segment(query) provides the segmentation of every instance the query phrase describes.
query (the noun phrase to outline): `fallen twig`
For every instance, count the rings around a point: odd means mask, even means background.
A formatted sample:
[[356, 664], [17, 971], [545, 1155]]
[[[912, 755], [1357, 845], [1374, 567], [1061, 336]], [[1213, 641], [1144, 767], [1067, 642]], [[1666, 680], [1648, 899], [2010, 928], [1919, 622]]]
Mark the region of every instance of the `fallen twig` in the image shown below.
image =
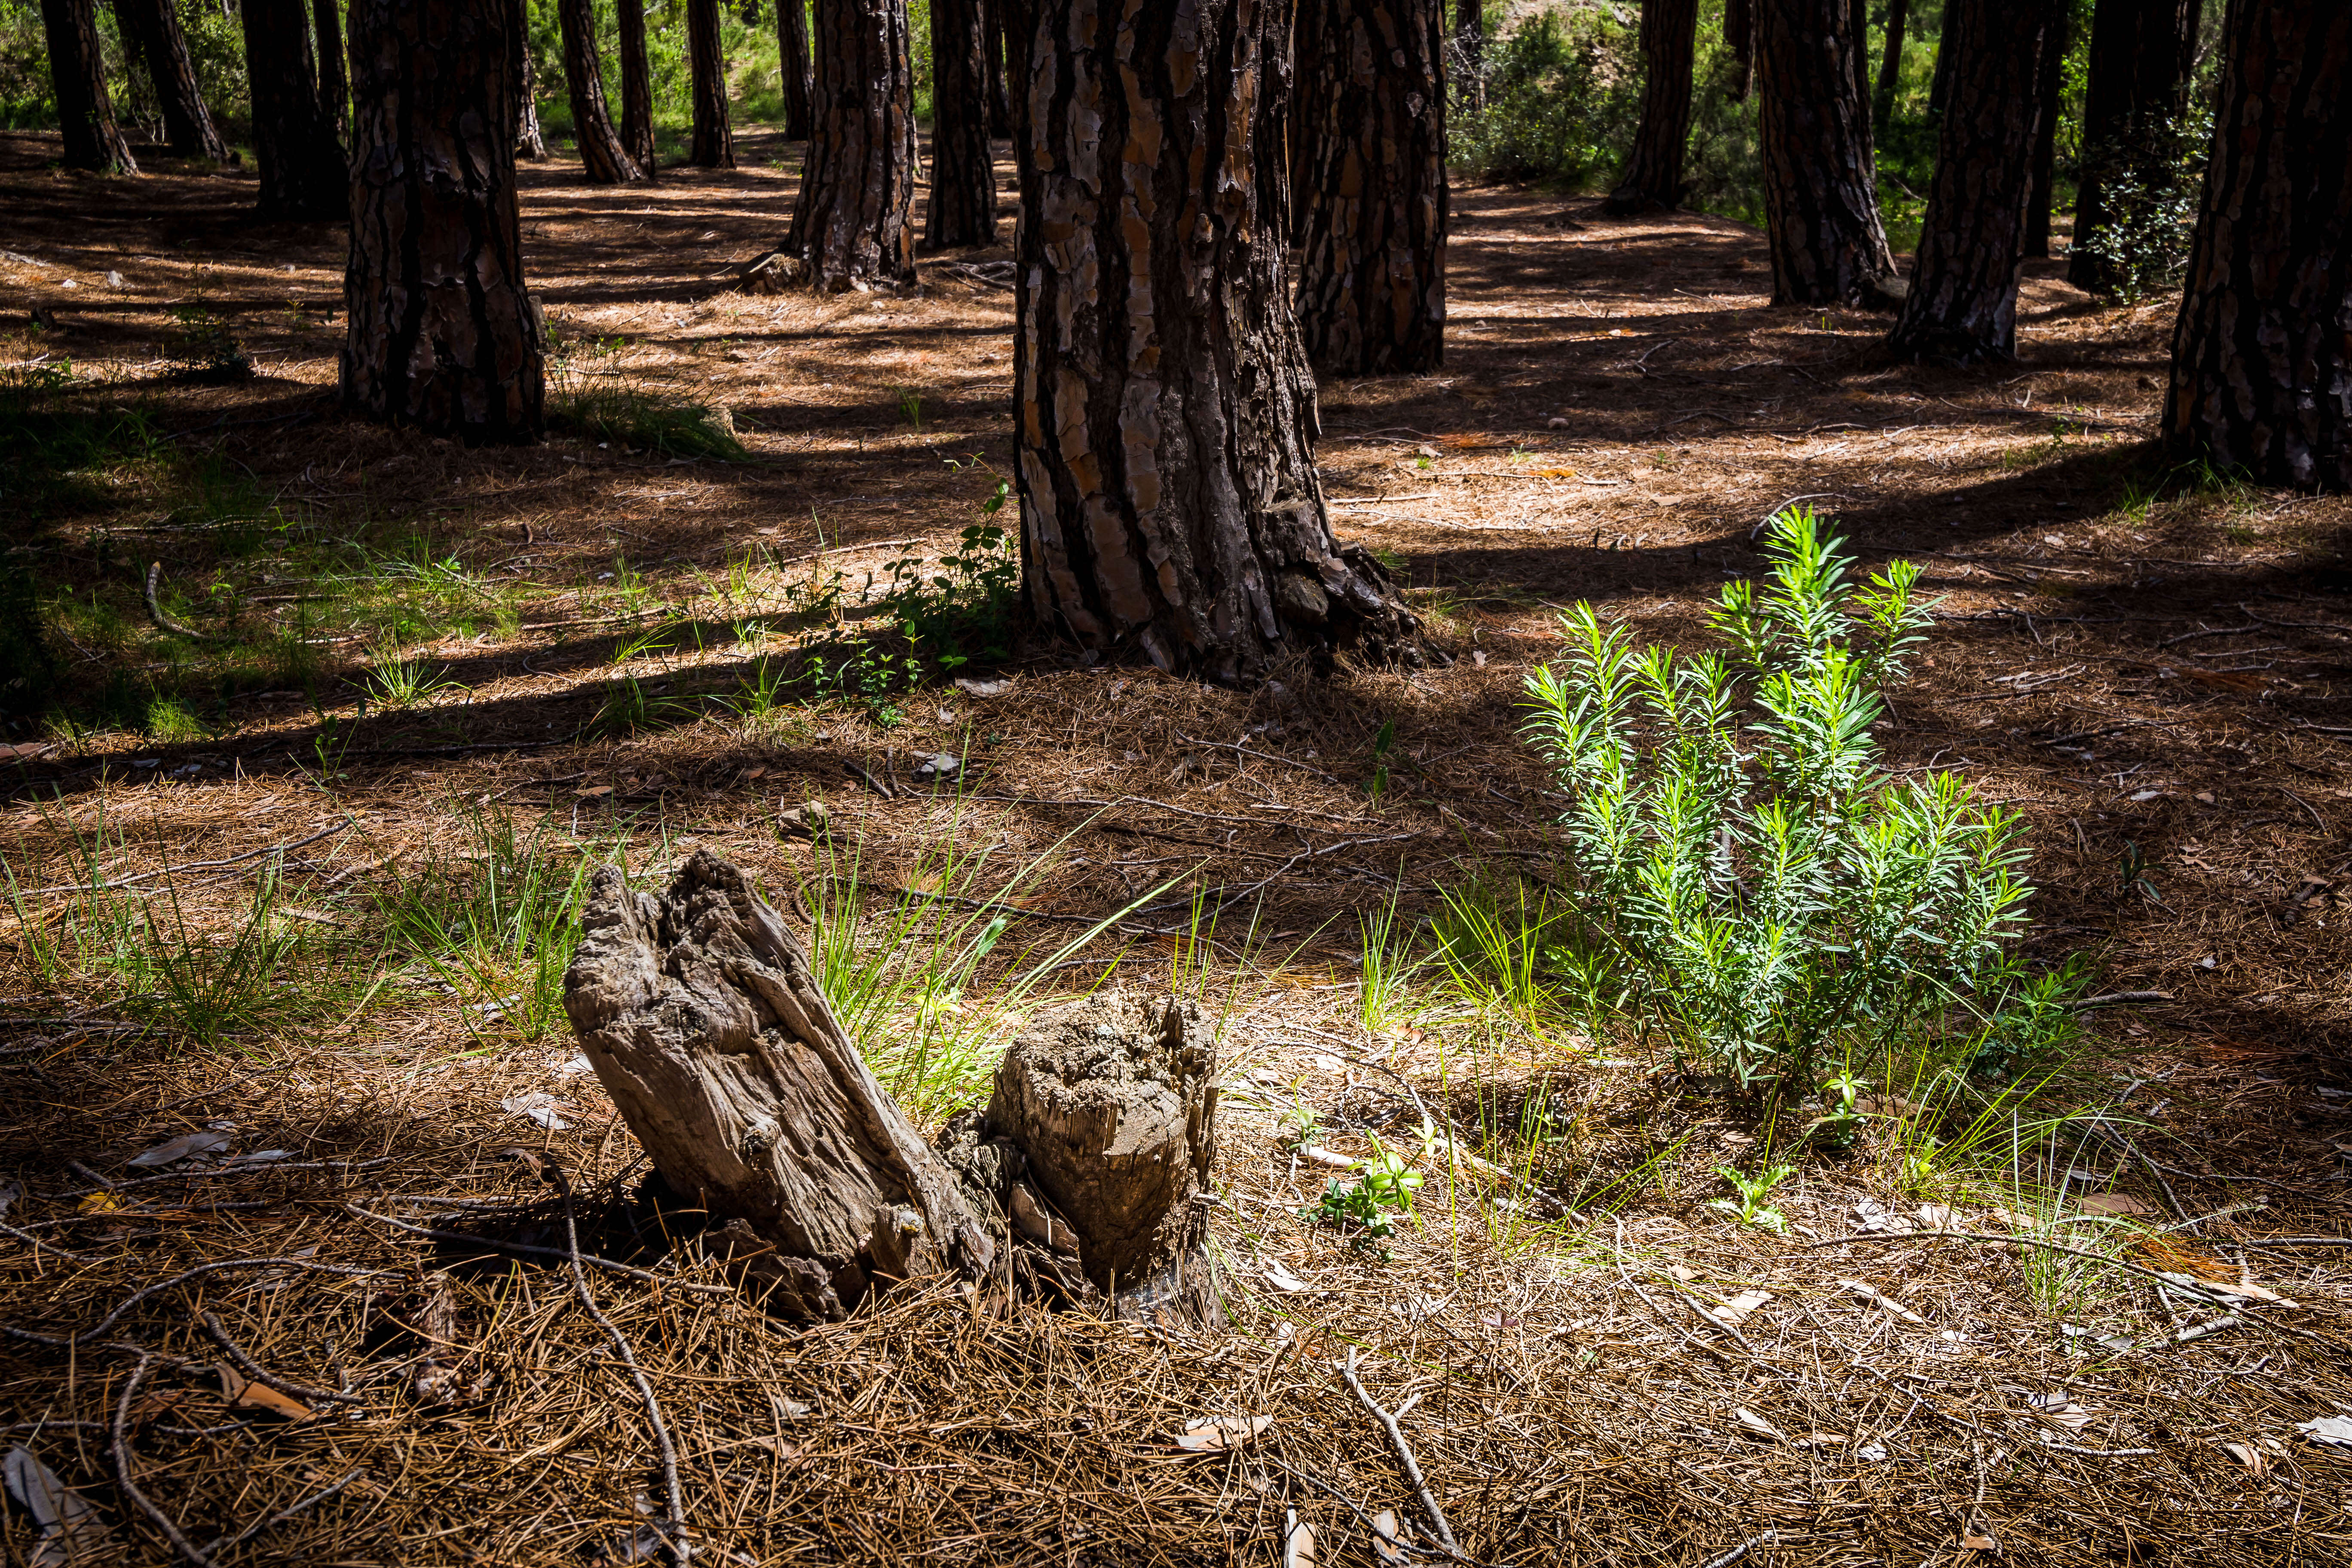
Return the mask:
[[113, 1413], [109, 1452], [113, 1461], [117, 1483], [126, 1499], [162, 1530], [173, 1547], [199, 1568], [211, 1568], [211, 1557], [182, 1533], [176, 1523], [140, 1489], [133, 1479], [127, 1435], [129, 1414], [134, 1396], [151, 1364], [151, 1358], [142, 1354], [126, 1380]]
[[1397, 1419], [1370, 1397], [1357, 1377], [1358, 1349], [1350, 1345], [1341, 1369], [1347, 1386], [1384, 1427], [1408, 1479], [1446, 1552], [1456, 1556], [1462, 1555], [1446, 1518], [1432, 1494], [1410, 1447], [1401, 1430]]
[[299, 849], [356, 826], [353, 820], [348, 816], [342, 821], [300, 840], [271, 846], [223, 859], [183, 864], [138, 874], [110, 881], [86, 885], [58, 885], [27, 889], [27, 896], [46, 894], [98, 892], [118, 890], [147, 880], [193, 871], [217, 868], [236, 865], [273, 854], [281, 854]]
[[0, 1322], [0, 1334], [58, 1347], [71, 1347], [91, 1342], [142, 1301], [185, 1281], [209, 1274], [236, 1268], [274, 1267], [359, 1278], [379, 1278], [408, 1272], [404, 1268], [377, 1268], [320, 1262], [307, 1258], [282, 1257], [257, 1257], [225, 1260], [199, 1265], [142, 1288], [122, 1300], [93, 1326], [67, 1335], [52, 1335]]
[[159, 560], [152, 563], [145, 578], [144, 586], [145, 604], [153, 623], [161, 629], [196, 641], [217, 643], [236, 641], [235, 637], [203, 632], [178, 622], [167, 615], [159, 605], [158, 591], [163, 566]]
[[2156, 990], [2139, 990], [2103, 994], [2074, 1000], [2067, 1005], [2073, 1011], [2084, 1011], [2108, 1006], [2149, 1005], [2173, 1002], [2175, 998], [2170, 993]]
[[420, 1226], [362, 1208], [354, 1204], [345, 1204], [345, 1212], [435, 1240], [478, 1245], [501, 1252], [562, 1259], [572, 1258], [613, 1273], [698, 1294], [730, 1296], [733, 1291], [728, 1287], [673, 1279], [639, 1268], [593, 1255], [506, 1240]]
[[201, 1311], [198, 1321], [235, 1365], [248, 1380], [294, 1398], [363, 1406], [364, 1399], [281, 1376], [264, 1368], [232, 1338], [213, 1311]]

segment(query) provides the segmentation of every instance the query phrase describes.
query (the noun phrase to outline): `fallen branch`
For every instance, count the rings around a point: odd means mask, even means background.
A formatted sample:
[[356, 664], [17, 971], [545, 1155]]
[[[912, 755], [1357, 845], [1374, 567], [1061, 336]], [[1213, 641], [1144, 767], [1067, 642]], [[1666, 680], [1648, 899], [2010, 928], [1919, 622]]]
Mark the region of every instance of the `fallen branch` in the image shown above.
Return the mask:
[[1349, 1388], [1384, 1427], [1407, 1479], [1447, 1552], [1458, 1557], [1462, 1555], [1446, 1519], [1432, 1494], [1396, 1417], [1375, 1402], [1362, 1386], [1356, 1373], [1358, 1348], [1350, 1345], [1341, 1369]]
[[2072, 1011], [2084, 1011], [2114, 1005], [2135, 1005], [2170, 1003], [2175, 999], [2171, 993], [2156, 990], [2139, 990], [2104, 994], [2076, 999], [2068, 1004]]
[[83, 893], [119, 890], [147, 880], [193, 871], [212, 869], [241, 864], [265, 856], [286, 853], [301, 848], [354, 826], [354, 820], [347, 816], [343, 821], [299, 840], [271, 846], [223, 859], [182, 864], [106, 882], [85, 885], [58, 885], [27, 889], [27, 896], [60, 893]]
[[420, 1226], [347, 1204], [342, 1205], [347, 1213], [435, 1240], [478, 1245], [505, 1253], [564, 1259], [572, 1257], [583, 1263], [645, 1282], [661, 1284], [687, 1292], [720, 1296], [735, 1294], [731, 1288], [673, 1279], [639, 1268], [593, 1255], [510, 1241]]
[[293, 1398], [363, 1406], [364, 1399], [281, 1376], [264, 1368], [231, 1337], [217, 1317], [208, 1310], [200, 1313], [199, 1321], [240, 1373], [251, 1381]]
[[234, 637], [199, 631], [173, 619], [161, 608], [158, 593], [163, 565], [159, 560], [152, 563], [145, 578], [144, 588], [145, 604], [152, 621], [160, 629], [196, 641], [216, 643], [234, 642]]
[[175, 1522], [140, 1489], [133, 1479], [127, 1435], [129, 1413], [137, 1390], [147, 1373], [152, 1359], [142, 1354], [126, 1380], [113, 1414], [109, 1451], [114, 1466], [117, 1483], [126, 1499], [162, 1530], [173, 1547], [199, 1568], [211, 1568], [212, 1559], [182, 1532]]

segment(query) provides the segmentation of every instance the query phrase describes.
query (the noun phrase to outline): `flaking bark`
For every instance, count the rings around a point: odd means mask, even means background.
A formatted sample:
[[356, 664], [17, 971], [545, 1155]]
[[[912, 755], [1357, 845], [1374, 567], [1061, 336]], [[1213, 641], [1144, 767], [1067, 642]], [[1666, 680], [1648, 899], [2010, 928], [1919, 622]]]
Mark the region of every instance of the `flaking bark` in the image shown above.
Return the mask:
[[520, 10], [509, 0], [353, 0], [353, 202], [341, 385], [345, 406], [366, 417], [478, 443], [533, 441], [541, 421], [543, 362], [521, 271], [513, 154]]
[[340, 142], [345, 139], [349, 113], [350, 88], [345, 34], [335, 0], [311, 0], [320, 88], [320, 110], [321, 121]]
[[1696, 0], [1643, 0], [1639, 40], [1645, 69], [1642, 112], [1635, 139], [1619, 184], [1604, 204], [1604, 212], [1625, 216], [1654, 207], [1671, 209], [1680, 205], [1684, 187], [1683, 174], [1690, 120], [1697, 7]]
[[132, 43], [152, 82], [170, 149], [176, 156], [227, 163], [228, 152], [203, 100], [185, 34], [169, 0], [116, 0], [115, 12], [127, 43]]
[[654, 134], [652, 93], [644, 0], [615, 0], [615, 41], [621, 84], [620, 146], [647, 180], [657, 173]]
[[1443, 7], [1434, 0], [1304, 0], [1297, 35], [1299, 64], [1293, 201], [1300, 250], [1297, 312], [1309, 362], [1331, 374], [1352, 375], [1429, 372], [1443, 367], [1449, 188], [1445, 163]]
[[342, 144], [326, 118], [320, 100], [311, 43], [311, 13], [302, 0], [243, 0], [240, 5], [252, 104], [253, 133], [259, 176], [259, 209], [265, 216], [320, 220], [342, 219], [349, 214], [349, 173]]
[[810, 142], [785, 250], [803, 260], [814, 287], [828, 291], [913, 281], [915, 234], [910, 221], [917, 162], [907, 0], [816, 0], [814, 45], [814, 63]]
[[981, 0], [930, 0], [933, 100], [932, 160], [921, 251], [994, 244], [996, 237], [996, 196], [989, 131], [987, 32]]
[[650, 176], [624, 145], [613, 123], [604, 89], [602, 67], [596, 50], [596, 33], [593, 0], [558, 0], [557, 11], [568, 97], [572, 113], [574, 135], [588, 182], [600, 184], [634, 183]]
[[96, 26], [95, 0], [42, 0], [41, 10], [63, 144], [62, 163], [65, 168], [138, 174], [136, 162], [115, 118], [103, 71], [103, 58]]
[[1758, 61], [1766, 210], [1776, 304], [1885, 306], [1901, 295], [1876, 199], [1874, 163], [1849, 0], [1758, 0]]
[[1283, 132], [1289, 95], [1289, 15], [1251, 0], [1202, 0], [1181, 6], [1131, 5], [1114, 19], [1081, 0], [1045, 0], [1024, 42], [1020, 223], [1016, 254], [1015, 418], [1024, 588], [1037, 623], [1090, 648], [1235, 685], [1257, 680], [1285, 659], [1355, 646], [1371, 657], [1420, 658], [1415, 625], [1369, 554], [1334, 540], [1314, 463], [1315, 392], [1288, 298], [1283, 248], [1289, 209]]
[[779, 36], [780, 69], [784, 113], [783, 135], [789, 140], [806, 140], [810, 133], [811, 113], [811, 67], [806, 0], [778, 0], [776, 10]]
[[2222, 77], [2203, 203], [2186, 275], [2164, 421], [2166, 437], [2177, 452], [2271, 483], [2313, 489], [2352, 489], [2352, 8], [2323, 0], [2233, 0], [2224, 25]]
[[718, 0], [685, 0], [689, 36], [689, 59], [693, 110], [689, 163], [695, 167], [730, 168], [736, 166]]

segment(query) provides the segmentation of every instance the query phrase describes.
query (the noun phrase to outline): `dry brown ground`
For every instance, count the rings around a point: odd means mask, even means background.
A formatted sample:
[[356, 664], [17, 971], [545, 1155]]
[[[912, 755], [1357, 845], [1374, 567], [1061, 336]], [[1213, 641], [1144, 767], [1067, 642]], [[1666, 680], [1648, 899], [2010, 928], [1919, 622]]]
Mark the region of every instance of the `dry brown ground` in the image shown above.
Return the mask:
[[[678, 1437], [689, 1516], [746, 1561], [1269, 1562], [1295, 1507], [1326, 1532], [1326, 1560], [1368, 1558], [1361, 1527], [1329, 1489], [1376, 1510], [1411, 1504], [1375, 1430], [1328, 1364], [1350, 1342], [1372, 1347], [1376, 1388], [1425, 1394], [1406, 1424], [1465, 1545], [1485, 1560], [1827, 1563], [2335, 1563], [2352, 1559], [2352, 1489], [2297, 1423], [2352, 1409], [2336, 1249], [2247, 1250], [2260, 1237], [2342, 1230], [2347, 1007], [2342, 500], [2208, 491], [2123, 507], [2165, 472], [2149, 442], [2169, 314], [2085, 299], [2044, 263], [2029, 268], [2020, 363], [1994, 373], [1893, 364], [1877, 352], [1883, 320], [1769, 307], [1760, 237], [1693, 216], [1613, 222], [1586, 205], [1512, 188], [1458, 191], [1445, 374], [1324, 388], [1322, 455], [1341, 531], [1387, 551], [1461, 656], [1449, 670], [1339, 675], [1237, 695], [1036, 648], [993, 698], [939, 689], [883, 729], [845, 707], [760, 731], [713, 720], [585, 742], [618, 636], [597, 578], [624, 553], [713, 650], [634, 665], [683, 691], [739, 679], [749, 664], [707, 588], [748, 545], [783, 561], [837, 547], [855, 574], [973, 521], [990, 481], [943, 458], [1007, 464], [1010, 295], [927, 264], [914, 298], [746, 298], [703, 280], [780, 234], [791, 206], [772, 138], [727, 174], [673, 171], [649, 192], [526, 174], [526, 251], [560, 330], [625, 338], [646, 382], [727, 405], [754, 461], [668, 464], [561, 438], [531, 451], [478, 452], [341, 422], [331, 403], [341, 231], [253, 225], [246, 181], [188, 174], [99, 182], [45, 169], [40, 138], [0, 136], [0, 360], [65, 353], [149, 402], [190, 450], [216, 452], [284, 510], [426, 528], [476, 569], [526, 589], [523, 626], [429, 648], [464, 700], [366, 721], [322, 790], [304, 769], [321, 714], [289, 695], [234, 702], [220, 734], [191, 744], [86, 738], [8, 774], [4, 851], [21, 876], [69, 880], [55, 828], [103, 812], [141, 847], [116, 874], [290, 842], [350, 816], [352, 832], [296, 866], [317, 897], [444, 840], [454, 804], [492, 798], [656, 855], [708, 842], [782, 882], [807, 847], [773, 829], [779, 805], [828, 801], [877, 882], [948, 836], [1057, 860], [1039, 915], [1095, 919], [1172, 874], [1231, 898], [1217, 978], [1237, 1000], [1221, 1244], [1235, 1265], [1237, 1333], [1138, 1345], [1122, 1330], [912, 1303], [832, 1333], [781, 1333], [746, 1308], [683, 1293], [705, 1265], [597, 1290], [655, 1370]], [[1927, 564], [1943, 616], [1883, 735], [1896, 767], [1958, 767], [2034, 824], [2039, 954], [2098, 955], [2104, 989], [2165, 989], [2173, 1004], [2100, 1016], [2105, 1052], [2079, 1092], [2114, 1094], [2144, 1160], [2116, 1152], [2086, 1174], [2205, 1220], [2192, 1249], [2303, 1304], [2168, 1349], [2084, 1356], [2059, 1321], [2151, 1336], [2215, 1313], [2136, 1276], [2070, 1293], [2049, 1257], [1985, 1244], [1853, 1237], [1864, 1198], [1913, 1210], [1889, 1175], [1898, 1150], [1815, 1166], [1782, 1191], [1814, 1249], [1737, 1228], [1702, 1206], [1753, 1130], [1670, 1078], [1571, 1065], [1552, 1087], [1580, 1117], [1576, 1161], [1632, 1170], [1673, 1149], [1617, 1217], [1548, 1229], [1433, 1183], [1430, 1222], [1385, 1265], [1288, 1217], [1318, 1184], [1269, 1135], [1295, 1095], [1344, 1145], [1381, 1099], [1349, 1060], [1373, 1048], [1475, 1117], [1481, 1096], [1561, 1066], [1559, 1041], [1433, 1015], [1420, 1030], [1369, 1041], [1353, 1019], [1353, 918], [1397, 886], [1409, 910], [1485, 868], [1541, 865], [1549, 808], [1513, 703], [1529, 664], [1554, 647], [1553, 613], [1589, 597], [1642, 630], [1689, 641], [1729, 574], [1753, 572], [1758, 521], [1792, 497], [1830, 510], [1864, 561]], [[220, 1560], [273, 1562], [551, 1562], [622, 1538], [651, 1496], [650, 1437], [560, 1269], [461, 1269], [479, 1398], [421, 1406], [384, 1300], [407, 1288], [295, 1271], [331, 1258], [349, 1267], [414, 1269], [413, 1237], [342, 1205], [430, 1223], [432, 1197], [505, 1205], [494, 1234], [547, 1244], [552, 1210], [494, 1152], [519, 1139], [599, 1187], [593, 1246], [650, 1261], [633, 1147], [553, 1039], [485, 1038], [429, 996], [409, 994], [298, 1039], [167, 1053], [92, 1031], [86, 998], [12, 990], [3, 1321], [51, 1333], [86, 1327], [142, 1284], [231, 1258], [276, 1261], [165, 1290], [107, 1329], [163, 1356], [122, 1403], [138, 1352], [27, 1344], [0, 1359], [1, 1415], [161, 1562], [163, 1538], [127, 1501], [110, 1430], [119, 1421], [137, 1482], [198, 1544], [360, 1476]], [[194, 1321], [200, 1305], [283, 1374], [349, 1387], [364, 1402], [326, 1421], [264, 1428], [175, 1366], [217, 1353]], [[136, 1151], [229, 1120], [240, 1148], [379, 1162], [130, 1189], [89, 1212], [94, 1184]], [[237, 324], [261, 374], [228, 389], [159, 378], [158, 343], [198, 289]], [[184, 549], [157, 498], [133, 489], [47, 542], [72, 572], [113, 539], [117, 575]], [[845, 765], [899, 778], [915, 752], [970, 749], [962, 801], [881, 797]], [[1166, 1446], [1186, 1419], [1262, 1410], [1276, 1418], [1243, 1455], [1179, 1459]], [[1131, 921], [1130, 975], [1164, 974], [1181, 908]], [[577, 1126], [544, 1134], [501, 1108], [518, 1091], [560, 1094]], [[1675, 1300], [1776, 1297], [1726, 1338]], [[1395, 779], [1378, 801], [1364, 787], [1391, 722]], [[2126, 845], [2146, 858], [2154, 900], [2122, 888]], [[2092, 1412], [2083, 1424], [2034, 1414], [2054, 1389]], [[360, 718], [356, 686], [331, 687], [341, 736]], [[1874, 1307], [1838, 1282], [1861, 1278], [1919, 1316]]]

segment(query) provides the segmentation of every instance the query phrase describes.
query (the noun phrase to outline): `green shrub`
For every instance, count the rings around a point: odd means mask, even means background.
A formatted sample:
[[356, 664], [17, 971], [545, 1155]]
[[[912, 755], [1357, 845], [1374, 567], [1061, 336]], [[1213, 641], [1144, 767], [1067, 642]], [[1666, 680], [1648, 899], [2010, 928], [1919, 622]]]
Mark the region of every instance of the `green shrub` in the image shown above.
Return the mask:
[[1563, 616], [1571, 647], [1560, 666], [1529, 677], [1530, 738], [1555, 763], [1567, 798], [1565, 855], [1578, 884], [1583, 938], [1561, 961], [1586, 989], [1621, 995], [1663, 1027], [1679, 1053], [1748, 1087], [1811, 1090], [1815, 1071], [1836, 1044], [1898, 1033], [2014, 977], [2004, 952], [2032, 890], [2016, 875], [2023, 857], [2019, 819], [2000, 808], [1981, 809], [1958, 775], [1939, 773], [1898, 782], [1885, 771], [1871, 727], [1885, 712], [1878, 687], [1899, 677], [1929, 617], [1912, 597], [1918, 569], [1899, 562], [1859, 587], [1808, 510], [1772, 520], [1769, 585], [1728, 584], [1712, 622], [1727, 647], [1687, 658], [1662, 647], [1641, 650], [1584, 603]]

